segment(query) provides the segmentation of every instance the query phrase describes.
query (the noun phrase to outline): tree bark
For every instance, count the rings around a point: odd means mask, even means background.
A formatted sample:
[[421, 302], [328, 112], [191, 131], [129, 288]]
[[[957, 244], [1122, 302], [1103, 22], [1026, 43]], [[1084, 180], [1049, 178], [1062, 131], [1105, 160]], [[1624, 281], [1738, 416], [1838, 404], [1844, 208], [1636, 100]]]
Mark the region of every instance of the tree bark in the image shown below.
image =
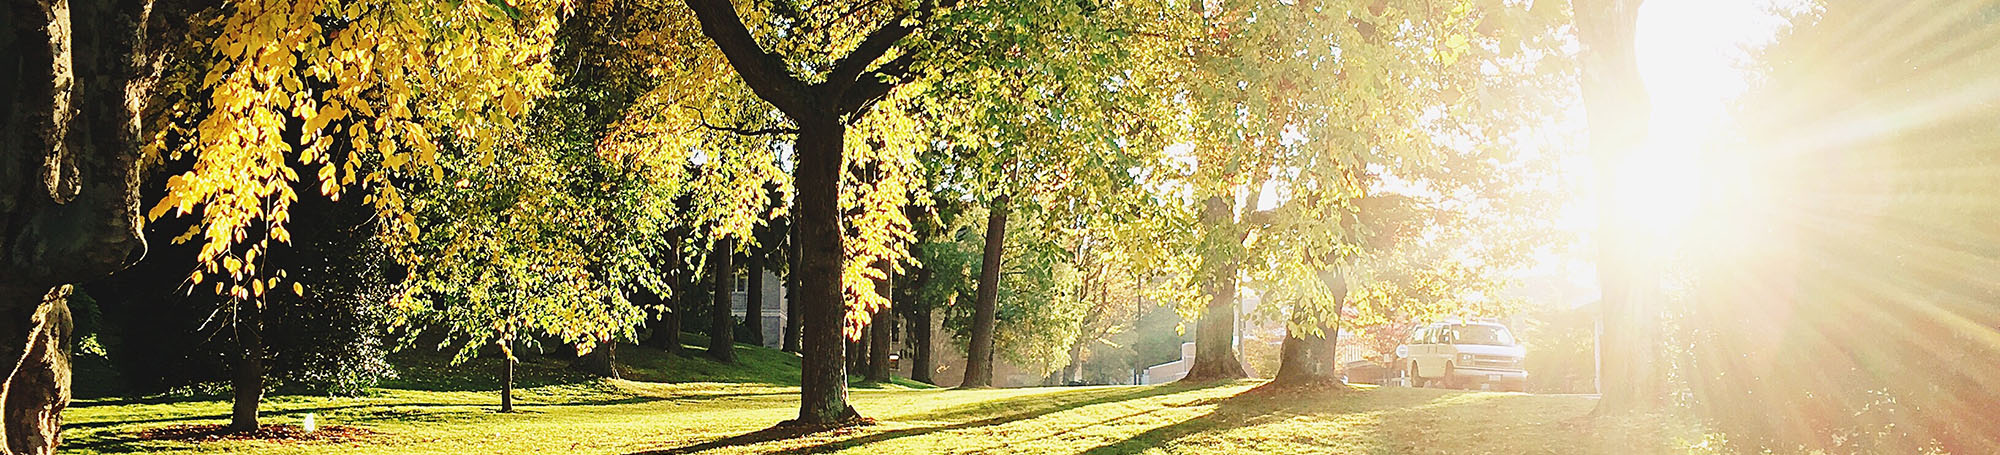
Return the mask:
[[1085, 350], [1085, 345], [1088, 338], [1080, 333], [1078, 338], [1072, 344], [1070, 351], [1070, 362], [1063, 370], [1062, 385], [1066, 385], [1081, 382], [1082, 368], [1082, 357]]
[[732, 314], [735, 269], [733, 263], [735, 240], [726, 238], [717, 241], [715, 249], [710, 254], [712, 269], [711, 273], [713, 285], [712, 305], [708, 346], [708, 356], [717, 361], [727, 363], [733, 363], [735, 359], [733, 348], [733, 335], [735, 324]]
[[517, 360], [512, 352], [511, 341], [502, 341], [503, 361], [501, 403], [499, 412], [510, 413], [514, 411], [513, 401], [514, 373]]
[[894, 308], [894, 275], [889, 261], [878, 261], [875, 267], [884, 274], [884, 279], [875, 282], [878, 294], [885, 299], [891, 300], [891, 304], [883, 306], [875, 312], [870, 321], [869, 366], [867, 380], [874, 382], [887, 382], [891, 379], [890, 356], [892, 345], [891, 341], [896, 315]]
[[[60, 286], [43, 293], [24, 293], [0, 288], [0, 297], [6, 298], [0, 324], [0, 355], [17, 360], [0, 389], [0, 397], [4, 397], [4, 424], [6, 451], [17, 454], [52, 454], [59, 441], [61, 414], [71, 397], [70, 338], [72, 324], [67, 306], [68, 286]], [[23, 301], [40, 302], [29, 305]]]
[[578, 360], [585, 372], [601, 377], [613, 379], [620, 379], [621, 377], [616, 367], [616, 352], [617, 342], [613, 339], [607, 337], [599, 340], [596, 346], [590, 351], [581, 356]]
[[844, 425], [860, 421], [860, 416], [848, 403], [846, 363], [842, 325], [846, 312], [846, 304], [841, 292], [841, 269], [844, 253], [838, 198], [838, 186], [845, 163], [842, 156], [845, 126], [834, 118], [807, 117], [799, 120], [800, 130], [796, 147], [800, 150], [795, 180], [800, 190], [797, 197], [799, 208], [798, 239], [801, 245], [799, 304], [803, 313], [801, 407], [797, 423], [814, 426]]
[[754, 345], [761, 346], [765, 344], [764, 335], [763, 308], [764, 298], [763, 259], [761, 255], [753, 253], [746, 258], [746, 273], [747, 285], [746, 312], [743, 324], [750, 329], [745, 342]]
[[1339, 383], [1335, 350], [1338, 329], [1330, 327], [1319, 327], [1321, 334], [1308, 334], [1288, 326], [1286, 339], [1281, 343], [1280, 366], [1271, 384], [1278, 386], [1299, 386], [1322, 387]]
[[913, 273], [911, 280], [906, 286], [906, 297], [902, 304], [910, 306], [905, 323], [911, 354], [911, 380], [929, 384], [936, 384], [933, 376], [931, 307], [927, 303], [920, 301], [922, 290], [929, 278], [929, 270], [919, 268]]
[[1319, 334], [1315, 335], [1296, 330], [1293, 326], [1302, 323], [1311, 324], [1314, 319], [1296, 320], [1287, 325], [1287, 335], [1281, 346], [1279, 369], [1271, 382], [1272, 385], [1284, 387], [1307, 387], [1322, 388], [1330, 386], [1341, 387], [1346, 386], [1339, 380], [1337, 348], [1338, 333], [1340, 329], [1346, 300], [1347, 287], [1344, 275], [1335, 270], [1321, 271], [1320, 277], [1335, 301], [1330, 324], [1321, 324], [1317, 326]]
[[1647, 272], [1642, 260], [1630, 256], [1641, 244], [1636, 227], [1618, 214], [1626, 210], [1618, 195], [1625, 194], [1616, 175], [1624, 161], [1646, 138], [1650, 104], [1636, 65], [1635, 32], [1640, 0], [1578, 0], [1574, 6], [1580, 53], [1582, 89], [1589, 129], [1589, 148], [1598, 176], [1598, 273], [1602, 298], [1603, 346], [1601, 384], [1599, 410], [1625, 410], [1651, 408], [1664, 404], [1664, 377], [1657, 371], [1658, 319], [1650, 304], [1657, 298], [1657, 277]]
[[235, 303], [237, 310], [235, 329], [237, 341], [242, 351], [236, 365], [232, 380], [233, 403], [230, 430], [236, 432], [255, 432], [259, 427], [258, 410], [263, 388], [265, 347], [261, 335], [261, 304], [251, 301], [240, 301]]
[[660, 315], [659, 327], [655, 329], [653, 336], [653, 346], [661, 349], [668, 354], [679, 355], [684, 351], [680, 336], [684, 319], [684, 311], [691, 306], [684, 304], [676, 305], [672, 303], [687, 297], [676, 297], [669, 300], [669, 310]]
[[1001, 195], [994, 200], [990, 209], [984, 241], [982, 262], [970, 334], [966, 372], [960, 388], [973, 388], [988, 387], [992, 385], [993, 367], [994, 331], [997, 318], [997, 299], [1000, 270], [1004, 250], [1005, 230], [1010, 207], [1008, 195]]
[[[1204, 253], [1205, 287], [1210, 300], [1198, 320], [1196, 332], [1196, 356], [1189, 372], [1181, 381], [1202, 382], [1243, 378], [1248, 376], [1240, 361], [1234, 345], [1235, 327], [1237, 262], [1234, 247]], [[1213, 196], [1205, 201], [1201, 217], [1211, 236], [1210, 249], [1220, 242], [1233, 242], [1235, 238], [1232, 202], [1221, 196]]]
[[846, 164], [844, 160], [845, 119], [861, 117], [909, 75], [917, 53], [906, 52], [883, 63], [876, 63], [934, 13], [955, 6], [957, 0], [947, 0], [919, 7], [913, 16], [901, 16], [866, 33], [853, 49], [835, 59], [821, 81], [809, 83], [795, 76], [783, 57], [763, 48], [745, 25], [733, 2], [725, 0], [685, 0], [699, 23], [703, 35], [713, 41], [752, 92], [787, 115], [797, 125], [795, 183], [798, 193], [797, 241], [802, 244], [800, 298], [804, 310], [802, 344], [801, 406], [799, 419], [787, 423], [813, 427], [846, 426], [864, 421], [847, 402], [846, 373], [841, 342], [846, 306], [842, 293], [841, 270], [845, 258], [838, 195]]
[[794, 238], [791, 242], [792, 253], [789, 258], [790, 262], [784, 282], [785, 288], [786, 320], [783, 334], [782, 349], [786, 352], [800, 352], [800, 339], [803, 320], [798, 277], [800, 273], [799, 250], [797, 246], [797, 242]]
[[127, 266], [144, 247], [139, 220], [136, 164], [141, 137], [141, 113], [151, 100], [158, 69], [148, 67], [169, 46], [154, 44], [162, 36], [177, 37], [194, 0], [156, 9], [150, 1], [8, 0], [0, 13], [0, 115], [0, 320], [0, 362], [9, 366], [1, 406], [5, 413], [0, 436], [10, 453], [52, 453], [59, 439], [60, 412], [68, 403], [70, 390], [69, 327], [65, 284], [101, 277]]
[[665, 308], [658, 316], [652, 329], [652, 336], [647, 340], [648, 345], [660, 349], [669, 354], [678, 355], [682, 354], [682, 345], [680, 337], [685, 309], [692, 308], [692, 288], [687, 277], [694, 272], [685, 270], [673, 270], [668, 296], [661, 299]]

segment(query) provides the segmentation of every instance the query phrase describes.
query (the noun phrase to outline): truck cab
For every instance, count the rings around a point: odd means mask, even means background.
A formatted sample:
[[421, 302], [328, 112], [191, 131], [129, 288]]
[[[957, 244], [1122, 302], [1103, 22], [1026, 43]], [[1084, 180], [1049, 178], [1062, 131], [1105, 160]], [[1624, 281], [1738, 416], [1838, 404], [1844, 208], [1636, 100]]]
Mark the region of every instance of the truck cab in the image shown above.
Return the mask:
[[1524, 391], [1527, 374], [1523, 367], [1525, 349], [1519, 345], [1505, 326], [1494, 322], [1448, 322], [1428, 325], [1415, 331], [1407, 343], [1397, 348], [1400, 371], [1412, 385], [1431, 387], [1462, 388], [1514, 391]]

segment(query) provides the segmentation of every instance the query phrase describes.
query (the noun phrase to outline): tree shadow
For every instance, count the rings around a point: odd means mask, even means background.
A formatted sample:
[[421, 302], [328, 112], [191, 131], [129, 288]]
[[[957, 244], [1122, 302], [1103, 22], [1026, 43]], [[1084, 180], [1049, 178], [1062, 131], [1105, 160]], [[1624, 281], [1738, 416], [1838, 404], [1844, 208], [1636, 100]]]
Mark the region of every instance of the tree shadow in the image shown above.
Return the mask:
[[[849, 448], [938, 432], [999, 425], [1037, 418], [1059, 412], [1090, 406], [1178, 393], [1204, 388], [1226, 386], [1228, 382], [1181, 386], [1170, 385], [1144, 388], [1097, 388], [1004, 398], [982, 402], [954, 410], [906, 416], [897, 420], [953, 420], [988, 414], [998, 410], [1029, 409], [1025, 411], [1000, 414], [957, 423], [900, 429], [862, 435], [799, 448], [782, 450], [775, 453], [802, 454], [830, 453]], [[694, 453], [720, 448], [756, 444], [800, 437], [823, 432], [853, 432], [852, 428], [829, 430], [802, 429], [798, 427], [782, 425], [732, 437], [671, 449], [637, 452], [629, 455], [661, 455]], [[1106, 420], [1110, 422], [1159, 410], [1155, 409]]]
[[[1224, 431], [1260, 423], [1268, 418], [1282, 418], [1286, 416], [1275, 416], [1260, 412], [1259, 400], [1269, 400], [1270, 396], [1246, 391], [1226, 398], [1205, 400], [1179, 405], [1185, 407], [1217, 404], [1216, 408], [1207, 414], [1172, 424], [1154, 428], [1123, 440], [1095, 447], [1081, 453], [1087, 455], [1104, 455], [1137, 453], [1192, 434], [1207, 431]], [[1157, 412], [1164, 408], [1156, 408], [1146, 412]], [[1231, 418], [1236, 416], [1254, 416], [1251, 418]], [[1255, 418], [1259, 414], [1267, 418]]]
[[[1407, 398], [1382, 395], [1408, 393], [1402, 390], [1384, 391], [1331, 390], [1310, 392], [1297, 390], [1256, 388], [1219, 400], [1215, 409], [1206, 414], [1169, 425], [1154, 428], [1136, 435], [1082, 452], [1087, 455], [1105, 455], [1139, 453], [1203, 433], [1227, 433], [1244, 428], [1280, 422], [1306, 416], [1319, 420], [1329, 420], [1347, 415], [1376, 413], [1381, 418], [1362, 433], [1365, 441], [1379, 451], [1406, 453], [1422, 449], [1401, 442], [1421, 439], [1434, 429], [1440, 414], [1471, 415], [1480, 408], [1508, 409], [1507, 401], [1530, 398], [1526, 395], [1512, 395], [1442, 392], [1413, 406]], [[1534, 425], [1562, 425], [1561, 421], [1553, 421], [1527, 424]]]

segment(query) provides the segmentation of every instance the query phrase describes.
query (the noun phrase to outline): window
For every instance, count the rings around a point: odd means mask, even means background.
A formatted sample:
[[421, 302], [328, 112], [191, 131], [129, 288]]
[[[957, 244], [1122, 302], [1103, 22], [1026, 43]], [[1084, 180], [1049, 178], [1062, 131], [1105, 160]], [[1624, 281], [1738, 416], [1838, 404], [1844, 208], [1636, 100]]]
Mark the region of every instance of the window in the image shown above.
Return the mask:
[[1456, 344], [1465, 344], [1511, 346], [1515, 344], [1508, 330], [1503, 327], [1487, 325], [1461, 325], [1456, 328], [1455, 332]]
[[735, 274], [734, 288], [735, 292], [748, 292], [748, 274], [740, 271]]

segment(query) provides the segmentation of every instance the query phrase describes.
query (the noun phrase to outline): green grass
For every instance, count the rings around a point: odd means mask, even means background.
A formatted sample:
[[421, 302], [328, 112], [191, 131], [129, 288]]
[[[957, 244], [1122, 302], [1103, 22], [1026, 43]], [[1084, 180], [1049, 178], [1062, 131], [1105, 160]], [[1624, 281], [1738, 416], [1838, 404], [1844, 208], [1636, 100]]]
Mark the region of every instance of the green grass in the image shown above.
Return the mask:
[[589, 379], [567, 372], [558, 361], [532, 360], [520, 369], [530, 386], [519, 390], [520, 413], [495, 413], [496, 394], [480, 387], [493, 365], [474, 363], [456, 368], [421, 361], [405, 367], [406, 378], [366, 398], [274, 397], [263, 405], [268, 423], [297, 423], [305, 412], [316, 412], [319, 423], [364, 427], [381, 434], [362, 443], [228, 441], [197, 444], [138, 440], [138, 431], [163, 425], [225, 422], [227, 401], [95, 400], [75, 403], [66, 413], [64, 453], [329, 453], [398, 454], [516, 453], [864, 453], [871, 454], [1004, 453], [1171, 454], [1268, 453], [1679, 453], [1700, 434], [1696, 428], [1659, 416], [1589, 418], [1593, 398], [1389, 388], [1333, 392], [1268, 393], [1254, 380], [1204, 386], [1131, 386], [957, 390], [922, 389], [905, 382], [852, 390], [854, 405], [878, 424], [854, 429], [783, 438], [761, 430], [796, 415], [796, 356], [759, 348], [743, 348], [737, 366], [669, 355], [628, 345], [619, 350], [626, 380]]

